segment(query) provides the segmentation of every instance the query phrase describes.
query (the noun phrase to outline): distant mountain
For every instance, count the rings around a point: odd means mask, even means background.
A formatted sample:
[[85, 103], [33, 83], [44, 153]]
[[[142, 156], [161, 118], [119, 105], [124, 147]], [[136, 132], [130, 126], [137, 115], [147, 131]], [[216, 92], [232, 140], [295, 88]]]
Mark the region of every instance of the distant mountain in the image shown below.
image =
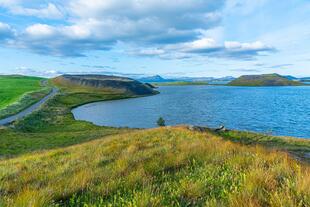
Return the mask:
[[305, 77], [301, 78], [298, 78], [299, 81], [304, 82], [310, 82], [310, 77]]
[[234, 77], [230, 76], [226, 76], [224, 77], [215, 79], [215, 80], [220, 81], [231, 81], [237, 79]]
[[156, 76], [143, 77], [136, 80], [146, 83], [154, 83], [167, 82], [171, 82], [175, 80], [166, 79], [158, 75], [154, 75]]
[[180, 81], [193, 82], [208, 82], [214, 79], [213, 77], [178, 77], [173, 79], [176, 81]]
[[177, 82], [206, 82], [215, 83], [220, 82], [221, 84], [224, 83], [224, 84], [229, 82], [235, 79], [234, 77], [230, 76], [220, 78], [208, 77], [183, 77], [167, 78], [167, 79], [160, 76], [160, 75], [156, 75], [154, 76], [144, 77], [136, 79], [137, 80], [146, 83], [158, 83]]
[[235, 86], [294, 86], [303, 85], [303, 84], [297, 81], [295, 81], [289, 80], [289, 79], [278, 74], [264, 74], [262, 75], [244, 75], [230, 82], [228, 85]]
[[285, 75], [287, 76], [282, 76], [290, 80], [297, 80], [299, 79], [295, 77], [290, 75]]

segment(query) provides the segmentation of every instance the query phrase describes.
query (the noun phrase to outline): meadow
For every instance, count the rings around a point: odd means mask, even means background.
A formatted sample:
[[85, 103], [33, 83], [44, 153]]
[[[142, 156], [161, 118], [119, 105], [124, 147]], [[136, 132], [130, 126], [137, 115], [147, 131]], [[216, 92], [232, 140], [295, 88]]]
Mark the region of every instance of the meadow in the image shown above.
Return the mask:
[[181, 127], [150, 129], [105, 137], [101, 139], [70, 147], [25, 155], [12, 159], [0, 161], [0, 190], [1, 194], [0, 203], [4, 206], [30, 206], [34, 207], [51, 206], [213, 206], [310, 206], [310, 167], [299, 163], [283, 152], [267, 150], [260, 146], [250, 147], [224, 140], [220, 137], [207, 132], [202, 133], [190, 131]]
[[59, 88], [61, 89], [58, 95], [48, 101], [40, 110], [36, 111], [22, 120], [15, 122], [12, 126], [0, 128], [0, 157], [10, 157], [35, 151], [67, 146], [87, 141], [108, 135], [122, 132], [123, 131], [129, 131], [129, 129], [121, 129], [109, 127], [99, 127], [87, 122], [81, 121], [75, 121], [71, 112], [72, 108], [79, 105], [90, 102], [102, 100], [110, 100], [131, 97], [121, 93], [114, 93], [110, 91], [88, 91], [87, 93], [85, 88], [76, 88], [74, 87], [69, 90], [66, 88]]
[[11, 75], [13, 76], [0, 76], [0, 119], [19, 112], [38, 101], [42, 98], [49, 93], [50, 89], [47, 85], [42, 84], [43, 78], [23, 76], [17, 76]]
[[[205, 130], [201, 132], [190, 130], [185, 126], [167, 127], [145, 130], [96, 126], [87, 122], [74, 120], [71, 109], [85, 103], [104, 100], [109, 100], [134, 97], [127, 94], [109, 90], [95, 90], [85, 87], [62, 85], [52, 82], [61, 89], [59, 94], [52, 98], [39, 110], [9, 127], [0, 128], [0, 206], [30, 206], [34, 207], [51, 206], [151, 206], [310, 206], [310, 168], [308, 160], [302, 156], [310, 150], [310, 140], [268, 136], [246, 132], [231, 131], [216, 133], [211, 130]], [[300, 160], [294, 159], [293, 155]]]

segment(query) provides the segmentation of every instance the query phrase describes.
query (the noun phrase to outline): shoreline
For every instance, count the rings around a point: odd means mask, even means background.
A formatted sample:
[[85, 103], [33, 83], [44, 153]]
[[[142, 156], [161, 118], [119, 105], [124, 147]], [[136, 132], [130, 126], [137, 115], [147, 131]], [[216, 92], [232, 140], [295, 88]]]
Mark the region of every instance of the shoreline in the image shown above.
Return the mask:
[[[79, 104], [74, 106], [70, 108], [70, 111], [75, 121], [83, 121], [88, 122], [96, 126], [101, 127], [107, 127], [120, 128], [139, 129], [145, 129], [156, 128], [156, 126], [152, 127], [149, 128], [149, 127], [144, 128], [138, 127], [118, 126], [102, 125], [100, 125], [96, 124], [91, 121], [75, 119], [75, 117], [73, 113], [73, 110], [77, 109], [79, 107], [89, 104], [102, 102], [111, 101], [124, 100], [128, 99], [132, 99], [148, 97], [158, 95], [160, 94], [160, 92], [158, 93], [149, 95], [129, 97], [125, 97], [107, 100], [101, 100], [91, 101]], [[303, 140], [304, 139], [310, 141], [310, 134], [309, 137], [301, 137], [290, 135], [284, 135], [270, 134], [266, 132], [255, 131], [249, 130], [245, 130], [233, 128], [229, 128], [228, 131], [235, 131], [247, 133], [251, 133], [260, 134], [265, 136], [285, 138], [299, 139]], [[212, 128], [206, 125], [202, 126], [196, 126], [199, 127], [211, 129], [213, 129]], [[193, 125], [189, 123], [184, 123], [180, 125], [184, 125], [191, 126]], [[171, 125], [171, 127], [178, 126], [179, 124], [175, 125]], [[165, 87], [170, 87], [168, 86], [162, 86]], [[240, 87], [238, 86], [232, 86], [235, 87]], [[182, 87], [184, 86], [179, 86]]]

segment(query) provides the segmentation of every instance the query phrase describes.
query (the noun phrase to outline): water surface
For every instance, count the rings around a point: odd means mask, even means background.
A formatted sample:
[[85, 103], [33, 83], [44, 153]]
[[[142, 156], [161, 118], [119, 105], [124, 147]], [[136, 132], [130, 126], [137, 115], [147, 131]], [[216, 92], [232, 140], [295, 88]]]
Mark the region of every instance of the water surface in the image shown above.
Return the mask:
[[74, 117], [79, 120], [84, 120], [89, 121], [97, 125], [106, 126], [144, 128], [156, 127], [156, 120], [161, 116], [165, 119], [167, 125], [187, 124], [216, 127], [222, 124], [231, 129], [245, 130], [280, 135], [310, 138], [310, 87], [239, 87], [217, 86], [168, 86], [157, 89], [162, 93], [158, 95], [140, 98], [121, 100], [100, 102], [83, 105], [73, 110]]

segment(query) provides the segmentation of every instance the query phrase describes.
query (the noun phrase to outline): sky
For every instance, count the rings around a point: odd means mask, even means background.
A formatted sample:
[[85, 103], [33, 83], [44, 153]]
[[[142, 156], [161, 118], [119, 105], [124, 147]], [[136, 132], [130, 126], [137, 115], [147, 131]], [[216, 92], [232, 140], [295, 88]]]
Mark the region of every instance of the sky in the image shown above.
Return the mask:
[[310, 0], [287, 0], [283, 1], [273, 0], [0, 0], [0, 74], [19, 74], [52, 77], [66, 73], [90, 73], [135, 76], [146, 76], [158, 74], [167, 77], [178, 77], [182, 76], [199, 77], [209, 77], [238, 76], [246, 74], [257, 74], [276, 73], [301, 77], [310, 76]]

